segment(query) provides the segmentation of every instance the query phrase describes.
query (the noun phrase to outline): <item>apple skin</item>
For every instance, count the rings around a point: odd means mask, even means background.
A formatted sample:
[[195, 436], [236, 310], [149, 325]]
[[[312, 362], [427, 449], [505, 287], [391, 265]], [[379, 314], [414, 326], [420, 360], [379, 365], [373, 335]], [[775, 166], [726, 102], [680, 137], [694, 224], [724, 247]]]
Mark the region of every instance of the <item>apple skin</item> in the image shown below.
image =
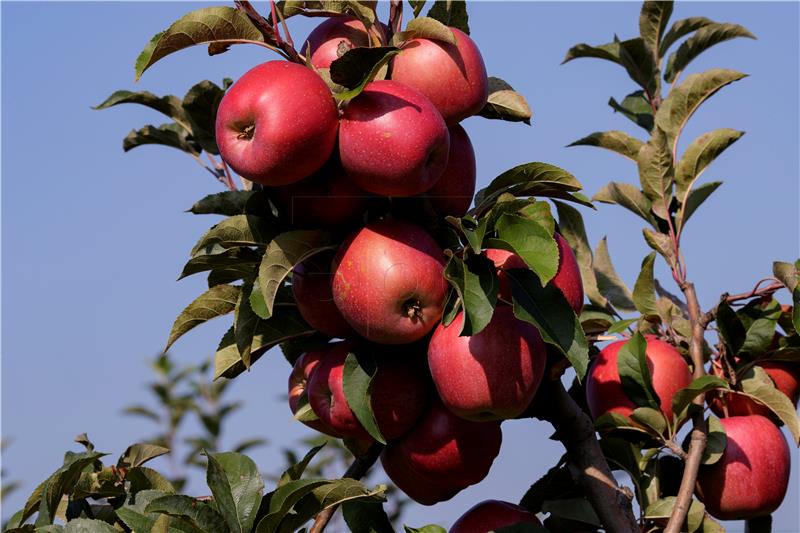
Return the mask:
[[514, 418], [523, 412], [531, 402], [543, 377], [546, 361], [546, 350], [538, 330], [533, 326], [517, 319], [511, 306], [499, 303], [489, 323], [477, 336], [458, 336], [464, 320], [464, 311], [460, 312], [449, 326], [439, 325], [432, 336], [428, 351], [428, 361], [432, 377], [444, 405], [457, 416], [474, 421], [499, 420]]
[[432, 237], [419, 226], [397, 219], [384, 219], [371, 222], [348, 237], [337, 253], [333, 263], [333, 277], [332, 289], [334, 301], [344, 317], [358, 334], [371, 341], [383, 344], [406, 344], [420, 339], [435, 327], [441, 318], [448, 285], [443, 276], [444, 254]]
[[[317, 68], [329, 68], [331, 63], [339, 57], [338, 50], [340, 43], [344, 42], [349, 48], [369, 46], [370, 42], [369, 36], [363, 23], [354, 17], [348, 16], [329, 18], [315, 28], [309, 35], [307, 39], [307, 46], [311, 49], [309, 58], [312, 65]], [[299, 52], [306, 53], [306, 44]]]
[[459, 125], [449, 127], [450, 145], [448, 164], [440, 178], [432, 188], [427, 191], [427, 195], [435, 212], [441, 217], [449, 216], [462, 217], [468, 210], [472, 202], [476, 186], [476, 164], [475, 153], [471, 142], [464, 128]]
[[[288, 382], [288, 402], [292, 414], [296, 414], [301, 397], [307, 393], [309, 380], [326, 354], [325, 350], [304, 353], [296, 360]], [[324, 423], [321, 419], [302, 423], [319, 432], [339, 438], [341, 436], [332, 428]]]
[[[780, 423], [776, 416], [769, 408], [746, 396], [735, 392], [713, 396], [708, 403], [712, 411], [719, 416], [724, 416], [723, 401], [725, 402], [728, 416], [743, 416], [753, 414], [764, 416]], [[797, 363], [763, 361], [758, 364], [773, 381], [777, 389], [784, 393], [793, 403], [796, 408], [800, 394], [800, 384], [798, 380], [798, 367]], [[718, 367], [713, 367], [712, 371], [716, 375], [722, 375]]]
[[332, 273], [331, 264], [334, 253], [332, 251], [315, 254], [294, 267], [292, 279], [292, 291], [300, 314], [306, 322], [318, 331], [334, 338], [343, 338], [352, 336], [355, 332], [344, 318], [333, 300], [332, 289]]
[[[410, 430], [423, 414], [427, 406], [429, 397], [429, 384], [425, 376], [413, 362], [396, 357], [378, 358], [378, 369], [372, 384], [372, 408], [379, 430], [385, 439], [396, 439]], [[324, 425], [331, 428], [342, 436], [360, 439], [371, 438], [349, 407], [343, 387], [343, 373], [346, 356], [355, 350], [363, 350], [364, 346], [355, 346], [353, 342], [345, 341], [338, 344], [326, 354], [314, 372], [308, 384], [309, 403]]]
[[448, 163], [449, 145], [449, 135], [446, 125], [436, 109], [424, 96], [414, 89], [394, 81], [381, 80], [372, 82], [345, 109], [340, 121], [339, 152], [343, 168], [352, 181], [363, 190], [383, 196], [411, 196], [425, 192], [433, 186], [443, 173]]
[[437, 401], [433, 401], [424, 416], [415, 427], [402, 438], [389, 443], [381, 457], [383, 468], [395, 484], [408, 495], [419, 502], [428, 505], [448, 499], [464, 488], [477, 483], [485, 478], [501, 448], [502, 436], [499, 422], [474, 422], [457, 417]]
[[456, 521], [450, 529], [448, 533], [484, 533], [504, 527], [522, 523], [540, 525], [541, 523], [534, 514], [518, 505], [503, 501], [490, 499], [480, 502], [471, 508]]
[[[591, 365], [588, 372], [586, 392], [588, 405], [594, 419], [608, 412], [615, 412], [625, 416], [630, 416], [636, 406], [626, 395], [619, 376], [617, 362], [618, 352], [628, 340], [622, 340], [610, 344], [601, 350]], [[652, 336], [646, 336], [646, 355], [654, 389], [659, 398], [661, 410], [669, 420], [673, 418], [672, 400], [675, 393], [690, 384], [692, 376], [687, 363], [678, 351], [671, 345]]]
[[311, 69], [289, 61], [270, 61], [254, 67], [233, 84], [221, 100], [216, 117], [216, 139], [222, 159], [244, 178], [268, 186], [284, 185], [298, 181], [318, 171], [329, 158], [334, 149], [338, 126], [338, 112], [329, 89], [323, 80]]
[[768, 419], [759, 415], [726, 417], [720, 420], [727, 435], [726, 447], [719, 461], [713, 465], [701, 466], [697, 478], [696, 493], [711, 515], [722, 520], [747, 519], [770, 514], [778, 508], [784, 499], [789, 481], [791, 456], [788, 445], [780, 430]]
[[[559, 262], [556, 274], [550, 282], [560, 289], [575, 313], [579, 314], [583, 306], [584, 295], [581, 274], [573, 252], [565, 238], [556, 232], [554, 238], [558, 248]], [[498, 269], [498, 278], [500, 285], [497, 297], [510, 302], [512, 299], [512, 291], [510, 281], [505, 274], [504, 270], [523, 268], [529, 268], [523, 259], [515, 253], [506, 250], [489, 248], [485, 250], [484, 254], [493, 261]]]
[[440, 112], [448, 125], [454, 125], [464, 119], [481, 111], [488, 99], [488, 80], [485, 65], [478, 47], [470, 37], [459, 29], [451, 28], [456, 40], [456, 45], [423, 38], [413, 39], [402, 45], [401, 51], [392, 61], [392, 79], [415, 88], [428, 98]]

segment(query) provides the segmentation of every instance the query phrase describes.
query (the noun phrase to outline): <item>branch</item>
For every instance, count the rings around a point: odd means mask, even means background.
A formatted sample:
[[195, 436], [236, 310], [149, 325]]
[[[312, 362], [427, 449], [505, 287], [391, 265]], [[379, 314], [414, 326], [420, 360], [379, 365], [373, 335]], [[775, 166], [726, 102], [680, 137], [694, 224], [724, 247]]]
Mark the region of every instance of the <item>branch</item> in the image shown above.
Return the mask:
[[558, 439], [562, 442], [567, 451], [570, 472], [577, 483], [581, 486], [608, 533], [628, 533], [639, 530], [631, 505], [633, 496], [630, 490], [617, 485], [595, 435], [595, 429], [591, 420], [569, 395], [559, 380], [543, 382], [540, 389], [545, 401], [539, 403], [544, 406], [536, 412], [536, 416], [551, 423], [556, 430]]
[[[751, 291], [734, 295], [724, 294], [720, 300], [729, 303], [733, 303], [742, 300], [770, 295], [784, 287], [783, 283], [777, 282], [764, 287], [759, 286], [764, 282], [774, 278], [765, 278], [764, 280], [760, 280]], [[719, 304], [702, 315], [702, 323], [706, 326], [710, 323], [715, 320]]]
[[[365, 476], [378, 459], [385, 446], [377, 442], [372, 444], [365, 454], [356, 458], [341, 477], [359, 480]], [[315, 518], [314, 523], [308, 533], [322, 533], [334, 514], [338, 507], [332, 506], [318, 513]]]

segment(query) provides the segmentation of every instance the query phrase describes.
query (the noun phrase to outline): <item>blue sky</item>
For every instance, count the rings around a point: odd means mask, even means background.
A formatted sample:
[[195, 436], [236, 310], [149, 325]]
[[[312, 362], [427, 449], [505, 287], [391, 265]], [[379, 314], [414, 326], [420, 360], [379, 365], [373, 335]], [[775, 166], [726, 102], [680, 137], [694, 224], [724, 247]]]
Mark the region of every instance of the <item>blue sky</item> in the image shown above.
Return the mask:
[[[143, 147], [124, 155], [120, 141], [132, 128], [162, 121], [155, 112], [131, 105], [97, 113], [89, 108], [120, 88], [181, 95], [198, 80], [236, 78], [259, 62], [275, 58], [262, 48], [242, 46], [209, 58], [202, 47], [173, 55], [154, 66], [134, 85], [133, 61], [149, 38], [196, 4], [183, 3], [2, 3], [2, 435], [13, 440], [2, 460], [10, 479], [24, 480], [24, 487], [9, 498], [3, 512], [18, 508], [37, 482], [55, 469], [75, 435], [86, 430], [100, 449], [118, 454], [133, 440], [152, 434], [151, 425], [119, 414], [122, 407], [145, 397], [144, 383], [151, 377], [146, 361], [157, 354], [177, 313], [205, 288], [202, 276], [174, 282], [194, 241], [214, 220], [183, 213], [197, 199], [221, 187], [187, 156], [167, 148]], [[724, 126], [748, 132], [706, 172], [704, 179], [726, 181], [690, 222], [683, 242], [690, 278], [696, 282], [703, 307], [712, 306], [722, 292], [740, 292], [770, 273], [772, 260], [794, 260], [798, 255], [798, 3], [709, 3], [689, 2], [677, 5], [673, 19], [699, 15], [746, 25], [759, 39], [723, 43], [694, 62], [691, 71], [720, 66], [746, 72], [751, 76], [723, 90], [701, 109], [686, 129], [682, 145], [703, 132]], [[533, 127], [470, 118], [464, 124], [476, 148], [480, 187], [507, 168], [527, 161], [547, 161], [575, 173], [590, 195], [608, 181], [635, 181], [635, 167], [625, 159], [599, 149], [564, 146], [593, 131], [620, 129], [639, 136], [640, 130], [605, 105], [610, 95], [620, 99], [634, 88], [622, 70], [606, 62], [582, 59], [559, 67], [566, 50], [578, 41], [599, 44], [636, 34], [639, 3], [486, 3], [471, 4], [471, 34], [481, 48], [490, 74], [504, 78], [527, 97], [534, 110]], [[562, 455], [560, 444], [548, 440], [552, 427], [530, 420], [505, 423], [503, 450], [487, 480], [434, 508], [409, 507], [407, 524], [450, 523], [474, 502], [489, 496], [514, 501]], [[289, 368], [281, 356], [273, 352], [235, 382], [231, 395], [246, 403], [227, 429], [226, 444], [257, 434], [273, 442], [252, 455], [262, 467], [282, 461], [278, 450], [309, 433], [292, 421], [283, 398]], [[606, 234], [618, 272], [632, 285], [646, 253], [637, 218], [619, 208], [601, 205], [597, 211], [583, 210], [593, 245]], [[211, 355], [229, 322], [222, 318], [188, 334], [171, 351], [179, 362], [196, 362]], [[797, 450], [787, 500], [775, 516], [775, 531], [799, 531]], [[316, 21], [291, 19], [294, 39], [303, 39]], [[670, 281], [663, 266], [656, 272], [664, 282]]]

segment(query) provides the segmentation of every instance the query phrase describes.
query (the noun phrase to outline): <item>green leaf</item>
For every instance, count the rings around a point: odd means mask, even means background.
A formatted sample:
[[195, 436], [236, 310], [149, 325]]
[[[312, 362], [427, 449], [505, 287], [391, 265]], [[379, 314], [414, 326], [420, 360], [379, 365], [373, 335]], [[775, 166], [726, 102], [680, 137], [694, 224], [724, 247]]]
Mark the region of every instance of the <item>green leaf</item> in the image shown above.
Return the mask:
[[449, 27], [438, 20], [430, 17], [416, 17], [407, 23], [405, 31], [410, 33], [409, 38], [422, 38], [442, 41], [456, 46], [456, 40], [452, 31]]
[[70, 520], [62, 529], [58, 529], [60, 533], [119, 533], [118, 530], [113, 527], [109, 524], [101, 520], [81, 518], [76, 518], [78, 519]]
[[643, 233], [644, 238], [649, 247], [661, 255], [667, 262], [671, 266], [675, 264], [676, 260], [675, 250], [672, 245], [672, 241], [670, 237], [664, 233], [660, 233], [644, 228]]
[[448, 0], [446, 1], [435, 1], [429, 10], [427, 16], [437, 20], [447, 26], [459, 29], [468, 35], [470, 32], [468, 21], [468, 15], [465, 0]]
[[[166, 493], [156, 490], [142, 490], [136, 492], [126, 501], [124, 505], [116, 510], [116, 514], [121, 521], [133, 531], [143, 531], [151, 532], [156, 531], [155, 526], [157, 520], [165, 518], [169, 521], [169, 516], [152, 513], [146, 513], [145, 509], [150, 502], [157, 498], [164, 496]], [[167, 533], [177, 533], [181, 530], [168, 526]]]
[[149, 461], [157, 457], [161, 456], [170, 452], [169, 448], [164, 447], [152, 444], [142, 443], [137, 443], [128, 447], [120, 457], [117, 463], [117, 468], [125, 468], [129, 469], [140, 466]]
[[650, 200], [637, 188], [631, 184], [625, 183], [610, 182], [596, 193], [593, 197], [593, 201], [597, 201], [610, 204], [617, 204], [629, 210], [650, 224], [655, 226], [656, 222], [651, 212], [652, 205]]
[[617, 102], [613, 97], [609, 99], [608, 104], [616, 112], [620, 113], [633, 122], [647, 131], [648, 133], [652, 131], [654, 124], [654, 111], [652, 106], [641, 89], [626, 96], [621, 103]]
[[653, 202], [652, 207], [654, 213], [661, 218], [666, 220], [669, 216], [666, 206], [670, 203], [671, 193], [674, 180], [674, 173], [672, 151], [665, 134], [660, 128], [656, 127], [650, 140], [640, 151], [637, 160], [641, 185], [645, 195]]
[[218, 247], [226, 249], [235, 247], [250, 246], [263, 246], [275, 236], [275, 230], [261, 217], [241, 214], [232, 216], [221, 221], [206, 232], [195, 245], [191, 252], [192, 256], [210, 253]]
[[487, 229], [490, 217], [483, 217], [480, 221], [476, 221], [474, 217], [468, 215], [460, 218], [450, 216], [446, 217], [446, 221], [456, 228], [470, 246], [474, 254], [480, 254], [482, 250], [482, 245]]
[[256, 515], [260, 505], [264, 483], [256, 465], [251, 459], [244, 455], [232, 452], [224, 453], [208, 453], [207, 482], [213, 495], [216, 508], [224, 518], [232, 532], [249, 533], [252, 529]]
[[716, 182], [711, 182], [692, 189], [689, 193], [679, 215], [679, 227], [683, 227], [696, 210], [722, 183], [718, 181]]
[[741, 25], [726, 23], [710, 23], [700, 28], [679, 47], [677, 51], [670, 56], [664, 75], [666, 82], [673, 82], [678, 73], [684, 70], [690, 62], [703, 52], [716, 44], [739, 37], [744, 37], [755, 39], [754, 35]]
[[327, 443], [327, 441], [310, 449], [300, 461], [292, 465], [283, 472], [277, 484], [277, 488], [279, 488], [291, 481], [296, 481], [301, 478], [307, 467], [310, 462], [316, 455]]
[[713, 390], [720, 389], [728, 390], [729, 386], [727, 382], [719, 377], [711, 375], [704, 375], [694, 380], [687, 386], [676, 392], [672, 400], [672, 405], [675, 421], [680, 421], [684, 419], [688, 416], [690, 408], [694, 399], [701, 394], [707, 393]]
[[604, 132], [596, 132], [589, 135], [572, 143], [567, 146], [578, 146], [580, 145], [601, 147], [619, 154], [636, 162], [639, 151], [644, 144], [642, 141], [629, 135], [624, 132], [615, 130]]
[[277, 292], [284, 280], [296, 265], [312, 255], [331, 246], [330, 235], [326, 232], [315, 230], [296, 230], [283, 233], [274, 238], [269, 244], [264, 254], [259, 267], [258, 282], [265, 303], [267, 307], [267, 315], [271, 316], [274, 311], [274, 303]]
[[577, 191], [581, 189], [581, 185], [573, 175], [558, 167], [545, 163], [533, 162], [519, 165], [503, 173], [492, 181], [489, 186], [477, 192], [475, 196], [476, 215], [489, 210], [496, 200], [501, 194], [508, 193], [517, 196], [552, 196], [558, 198], [564, 198], [558, 193], [568, 193]]
[[234, 267], [256, 265], [261, 259], [261, 255], [257, 252], [248, 247], [242, 247], [226, 249], [220, 247], [218, 253], [199, 255], [189, 260], [184, 267], [178, 279], [182, 279], [193, 274], [226, 267]]
[[493, 262], [483, 255], [473, 255], [465, 261], [455, 255], [451, 254], [444, 271], [444, 276], [455, 290], [464, 307], [464, 319], [459, 336], [474, 336], [486, 327], [491, 320], [497, 300], [499, 285], [496, 269]]
[[598, 244], [594, 254], [594, 260], [593, 267], [600, 292], [619, 310], [626, 312], [635, 310], [632, 294], [624, 282], [620, 279], [613, 266], [608, 250], [606, 236]]
[[777, 261], [773, 263], [773, 275], [790, 291], [794, 291], [797, 287], [800, 280], [800, 272], [794, 264]]
[[414, 528], [404, 525], [404, 529], [405, 533], [447, 533], [446, 529], [440, 526], [434, 524], [430, 524], [418, 528]]
[[574, 368], [579, 380], [582, 380], [588, 366], [588, 344], [580, 324], [562, 292], [551, 283], [544, 286], [533, 271], [521, 269], [512, 269], [505, 272], [512, 286], [514, 314], [518, 319], [531, 323], [538, 329], [544, 341], [555, 347], [565, 355]]
[[249, 369], [251, 362], [251, 354], [253, 346], [253, 341], [262, 320], [261, 318], [253, 309], [250, 302], [254, 288], [252, 284], [246, 283], [243, 287], [238, 301], [236, 306], [234, 320], [234, 336], [241, 360], [245, 367]]
[[585, 44], [580, 44], [573, 47], [567, 52], [562, 64], [577, 58], [598, 58], [616, 63], [623, 67], [631, 78], [651, 95], [659, 94], [660, 86], [660, 80], [654, 54], [641, 37], [622, 41], [617, 40], [613, 42], [598, 46], [592, 46]]
[[567, 240], [574, 253], [580, 270], [585, 294], [593, 305], [604, 308], [608, 305], [608, 301], [599, 291], [595, 274], [592, 268], [593, 258], [582, 216], [577, 209], [558, 201], [553, 201], [558, 213], [560, 234]]
[[171, 118], [179, 123], [188, 124], [182, 108], [182, 101], [174, 95], [166, 95], [160, 98], [154, 94], [147, 91], [135, 92], [124, 90], [117, 90], [102, 103], [92, 108], [98, 110], [106, 109], [121, 104], [127, 104], [129, 103], [142, 105], [153, 109]]
[[126, 481], [130, 483], [130, 493], [136, 493], [141, 491], [152, 490], [159, 491], [165, 493], [174, 493], [175, 489], [172, 483], [155, 470], [141, 466], [130, 469], [125, 476]]
[[768, 374], [760, 366], [752, 366], [740, 378], [740, 384], [743, 393], [769, 408], [786, 426], [792, 434], [795, 444], [800, 444], [800, 422], [794, 404], [787, 396], [777, 389]]
[[490, 119], [502, 120], [512, 122], [522, 122], [530, 126], [532, 111], [529, 104], [523, 95], [515, 91], [511, 85], [499, 78], [493, 77], [488, 77], [489, 92], [487, 102], [478, 115]]
[[738, 313], [744, 322], [744, 317], [749, 316], [751, 320], [746, 326], [746, 332], [743, 344], [739, 350], [739, 354], [747, 354], [751, 356], [758, 356], [764, 353], [769, 347], [772, 342], [776, 327], [781, 314], [780, 305], [773, 299], [769, 304], [762, 306], [757, 300], [745, 307]]
[[220, 153], [216, 141], [215, 129], [217, 109], [226, 91], [209, 80], [204, 80], [191, 87], [184, 97], [182, 107], [191, 129], [193, 140], [209, 153], [216, 155]]
[[372, 409], [371, 394], [372, 383], [378, 370], [375, 360], [362, 354], [358, 356], [351, 352], [346, 358], [343, 371], [342, 383], [347, 405], [370, 436], [382, 444], [386, 444], [386, 439], [382, 436]]
[[509, 214], [502, 214], [495, 225], [499, 239], [507, 243], [517, 255], [519, 255], [539, 278], [543, 284], [547, 284], [557, 273], [559, 260], [558, 248], [551, 232], [536, 220]]
[[673, 10], [673, 1], [656, 1], [650, 0], [643, 2], [640, 14], [639, 23], [640, 36], [648, 47], [651, 49], [654, 55], [658, 54], [659, 45]]
[[602, 525], [590, 503], [584, 498], [573, 498], [569, 499], [547, 500], [542, 503], [542, 512], [550, 513], [557, 516], [593, 525], [600, 527]]
[[[651, 519], [660, 519], [667, 520], [671, 515], [676, 499], [673, 495], [657, 500], [648, 506], [645, 513], [645, 517]], [[686, 519], [686, 526], [690, 533], [695, 533], [702, 525], [705, 515], [705, 507], [698, 499], [692, 499]]]
[[414, 17], [418, 17], [426, 2], [426, 0], [409, 0], [409, 4], [410, 4], [413, 10], [413, 15]]
[[360, 94], [369, 82], [376, 78], [381, 69], [396, 55], [401, 51], [395, 47], [357, 47], [349, 50], [330, 64], [330, 75], [332, 82], [350, 90], [334, 93], [334, 97], [338, 100], [351, 100]]
[[188, 132], [182, 127], [176, 123], [167, 123], [157, 127], [148, 125], [138, 130], [132, 130], [123, 140], [123, 150], [127, 152], [134, 148], [144, 145], [153, 144], [162, 145], [175, 148], [194, 155], [200, 154], [198, 147], [190, 140]]
[[648, 316], [658, 315], [658, 310], [656, 304], [654, 273], [654, 263], [656, 255], [654, 251], [643, 259], [640, 273], [634, 286], [633, 296], [633, 300], [637, 310], [643, 315]]
[[707, 443], [702, 456], [701, 463], [705, 465], [710, 465], [716, 463], [721, 457], [724, 452], [727, 442], [727, 438], [725, 430], [718, 418], [716, 416], [710, 415], [707, 420]]
[[175, 22], [166, 30], [155, 35], [137, 58], [135, 66], [136, 80], [152, 65], [162, 58], [174, 52], [199, 44], [217, 43], [223, 45], [228, 45], [248, 41], [264, 42], [264, 36], [245, 13], [232, 7], [209, 7], [190, 12]]
[[607, 333], [612, 334], [620, 333], [626, 329], [632, 324], [636, 323], [640, 319], [636, 318], [630, 319], [625, 319], [615, 322], [608, 328]]
[[394, 533], [394, 529], [388, 516], [381, 503], [359, 500], [345, 502], [342, 507], [342, 515], [351, 533]]
[[659, 398], [653, 387], [650, 370], [647, 363], [646, 350], [646, 340], [638, 331], [618, 350], [617, 361], [619, 376], [626, 394], [635, 405], [643, 407], [650, 407], [654, 409], [660, 409], [660, 403]]
[[637, 407], [632, 413], [630, 418], [635, 422], [652, 429], [657, 435], [663, 435], [666, 433], [668, 426], [668, 422], [664, 415], [659, 410], [647, 407]]
[[152, 500], [145, 508], [146, 513], [160, 513], [185, 519], [198, 528], [209, 532], [228, 533], [230, 530], [222, 516], [210, 505], [185, 495], [167, 495]]
[[726, 128], [722, 128], [704, 134], [694, 139], [684, 152], [675, 169], [676, 194], [683, 204], [689, 191], [707, 167], [712, 162], [731, 145], [743, 136], [744, 132]]
[[252, 190], [237, 190], [235, 191], [225, 191], [206, 196], [194, 204], [188, 211], [194, 214], [214, 214], [228, 216], [242, 215], [248, 213], [247, 209], [248, 205], [252, 199], [258, 199], [260, 203], [266, 204], [269, 202], [263, 192]]
[[664, 57], [671, 46], [681, 38], [709, 24], [714, 22], [706, 17], [689, 17], [691, 18], [682, 19], [675, 22], [664, 36], [659, 47], [659, 57]]
[[216, 285], [198, 297], [183, 310], [174, 322], [164, 351], [168, 350], [177, 339], [198, 325], [212, 319], [232, 312], [235, 308], [241, 292], [241, 287], [228, 285]]

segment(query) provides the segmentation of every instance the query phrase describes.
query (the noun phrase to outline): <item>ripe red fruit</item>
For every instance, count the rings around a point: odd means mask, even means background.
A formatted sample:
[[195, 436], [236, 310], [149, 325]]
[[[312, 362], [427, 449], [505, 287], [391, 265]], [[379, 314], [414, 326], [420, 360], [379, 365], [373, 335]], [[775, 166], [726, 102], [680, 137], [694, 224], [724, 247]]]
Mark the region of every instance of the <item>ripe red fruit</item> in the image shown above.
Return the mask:
[[238, 173], [246, 179], [268, 186], [285, 185], [303, 179], [321, 168], [333, 151], [338, 127], [338, 113], [329, 89], [322, 79], [310, 69], [298, 64], [285, 61], [271, 61], [257, 66], [246, 73], [229, 89], [220, 102], [216, 120], [216, 139], [222, 158]]
[[[301, 397], [307, 394], [308, 386], [308, 382], [322, 359], [326, 353], [325, 349], [320, 351], [308, 352], [302, 355], [296, 360], [288, 382], [288, 401], [292, 414], [296, 414], [299, 407]], [[304, 421], [304, 424], [320, 432], [336, 437], [340, 437], [339, 434], [320, 420]]]
[[[597, 355], [588, 372], [586, 393], [589, 408], [594, 419], [608, 412], [615, 412], [628, 417], [637, 406], [627, 396], [620, 380], [617, 363], [618, 351], [629, 341], [623, 340], [609, 344]], [[675, 393], [688, 385], [693, 380], [688, 365], [679, 352], [671, 345], [652, 336], [646, 336], [646, 355], [648, 367], [651, 374], [653, 387], [659, 398], [661, 410], [669, 420], [673, 417], [672, 400]]]
[[404, 44], [400, 53], [392, 61], [392, 79], [415, 88], [428, 98], [440, 112], [448, 125], [453, 125], [470, 116], [477, 114], [485, 106], [488, 96], [488, 80], [485, 66], [478, 47], [470, 37], [457, 28], [451, 28], [456, 40], [456, 45], [423, 38], [413, 39]]
[[449, 128], [450, 146], [448, 164], [440, 178], [432, 188], [426, 193], [436, 213], [441, 217], [448, 216], [461, 217], [467, 212], [472, 202], [476, 184], [476, 164], [473, 146], [465, 130], [459, 124]]
[[531, 402], [542, 379], [546, 362], [545, 346], [538, 332], [534, 326], [516, 319], [511, 306], [501, 304], [497, 306], [490, 322], [481, 332], [472, 336], [458, 336], [464, 320], [464, 312], [460, 312], [449, 326], [438, 325], [431, 340], [428, 351], [428, 362], [434, 382], [444, 405], [455, 414], [463, 418], [479, 421], [509, 419], [521, 414]]
[[[776, 416], [769, 408], [746, 396], [735, 392], [722, 393], [721, 397], [717, 395], [713, 396], [708, 403], [712, 411], [719, 416], [723, 416], [725, 412], [722, 405], [724, 401], [727, 410], [727, 416], [743, 416], [753, 414], [764, 416], [773, 420], [777, 420]], [[764, 361], [758, 363], [773, 381], [777, 389], [784, 393], [793, 403], [796, 408], [800, 392], [800, 384], [798, 380], [798, 365], [794, 363]], [[721, 375], [721, 370], [713, 366], [712, 371], [717, 375]]]
[[381, 458], [384, 469], [396, 485], [412, 498], [420, 497], [419, 502], [427, 505], [448, 499], [464, 488], [479, 482], [487, 475], [495, 458], [499, 453], [502, 435], [499, 422], [474, 422], [457, 417], [436, 400], [431, 405], [421, 421], [403, 438], [389, 443]]
[[[307, 44], [310, 50], [309, 58], [312, 65], [317, 68], [329, 68], [331, 63], [339, 57], [338, 50], [342, 42], [346, 48], [362, 47], [369, 46], [370, 42], [366, 29], [363, 23], [354, 17], [348, 16], [328, 18], [311, 32], [307, 39]], [[306, 52], [306, 46], [304, 45], [301, 52]]]
[[[395, 439], [406, 433], [418, 420], [426, 408], [429, 394], [428, 383], [413, 361], [393, 357], [378, 359], [378, 369], [372, 384], [371, 404], [377, 424], [382, 436], [387, 439]], [[313, 410], [324, 424], [345, 437], [366, 439], [370, 436], [351, 410], [346, 398], [343, 386], [343, 374], [346, 357], [356, 348], [352, 342], [341, 342], [328, 352], [314, 372], [308, 385], [309, 402]]]
[[486, 500], [475, 505], [471, 508], [455, 522], [448, 533], [484, 533], [504, 527], [522, 523], [542, 525], [535, 515], [518, 505], [503, 501], [495, 500]]
[[770, 514], [780, 506], [787, 491], [790, 469], [790, 451], [785, 439], [779, 429], [768, 419], [759, 415], [727, 417], [720, 420], [728, 437], [723, 455], [715, 464], [701, 467], [698, 473], [696, 492], [710, 514], [722, 520], [746, 519]]
[[349, 103], [341, 119], [339, 142], [339, 152], [343, 168], [354, 183], [366, 191], [385, 196], [410, 196], [422, 193], [431, 188], [441, 176], [447, 165], [449, 146], [449, 134], [444, 122], [434, 106], [416, 90], [396, 82], [383, 80], [369, 83], [363, 92]]
[[334, 301], [344, 317], [359, 334], [371, 341], [386, 344], [400, 344], [409, 343], [421, 338], [435, 327], [441, 317], [448, 284], [443, 277], [444, 256], [441, 249], [429, 234], [416, 225], [396, 219], [385, 219], [371, 222], [348, 237], [336, 255], [333, 265], [334, 277], [332, 287]]
[[298, 310], [307, 323], [318, 331], [335, 338], [344, 338], [354, 334], [354, 330], [344, 318], [333, 300], [332, 289], [332, 271], [331, 264], [333, 256], [333, 251], [316, 254], [295, 266], [292, 277], [292, 290]]
[[[555, 233], [554, 238], [558, 247], [559, 261], [557, 272], [550, 282], [559, 288], [576, 314], [581, 312], [584, 297], [582, 280], [575, 256], [566, 240], [561, 234]], [[512, 290], [509, 280], [503, 271], [512, 269], [523, 268], [527, 270], [528, 266], [522, 258], [512, 252], [501, 249], [486, 249], [484, 252], [487, 257], [494, 262], [498, 269], [498, 279], [500, 284], [498, 297], [510, 302], [512, 298]]]

